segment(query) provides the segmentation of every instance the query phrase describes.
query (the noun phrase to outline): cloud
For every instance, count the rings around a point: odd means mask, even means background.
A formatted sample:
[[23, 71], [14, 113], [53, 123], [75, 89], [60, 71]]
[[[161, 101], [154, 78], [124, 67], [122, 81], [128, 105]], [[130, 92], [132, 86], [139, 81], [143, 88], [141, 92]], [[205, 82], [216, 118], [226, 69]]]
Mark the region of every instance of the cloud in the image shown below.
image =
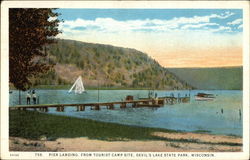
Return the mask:
[[208, 32], [213, 33], [228, 33], [233, 32], [232, 28], [228, 26], [218, 26], [218, 28], [206, 28]]
[[[144, 52], [149, 54], [149, 56], [153, 57], [163, 65], [175, 67], [182, 62], [186, 63], [181, 66], [192, 66], [191, 62], [186, 62], [177, 58], [169, 58], [172, 57], [177, 57], [175, 56], [186, 57], [192, 59], [197, 59], [196, 65], [198, 65], [198, 62], [204, 59], [204, 55], [213, 57], [216, 59], [221, 56], [214, 56], [218, 51], [223, 50], [220, 52], [222, 57], [226, 57], [229, 55], [231, 56], [241, 54], [241, 52], [232, 52], [232, 49], [228, 49], [231, 47], [233, 48], [236, 47], [240, 48], [242, 45], [242, 32], [237, 32], [234, 34], [225, 34], [231, 31], [231, 28], [227, 26], [220, 26], [214, 25], [218, 28], [211, 29], [197, 30], [188, 30], [191, 28], [183, 29], [174, 29], [170, 32], [139, 32], [134, 30], [125, 32], [109, 32], [98, 30], [85, 29], [83, 30], [78, 30], [66, 28], [66, 32], [61, 33], [59, 38], [63, 38], [77, 40], [92, 43], [111, 44], [111, 45], [129, 48], [133, 48]], [[148, 23], [152, 21], [150, 21], [143, 23], [140, 21], [134, 21], [133, 25], [129, 26], [122, 30], [127, 30], [127, 28], [140, 28], [137, 26], [156, 27], [161, 27], [165, 25], [164, 24], [157, 26], [153, 25], [156, 23]], [[199, 24], [199, 27], [209, 27], [211, 23], [205, 23], [202, 25]], [[219, 59], [214, 66], [220, 65]], [[196, 25], [194, 24], [184, 24], [187, 25]], [[204, 64], [199, 64], [201, 66], [205, 65], [205, 61]], [[163, 55], [167, 58], [162, 58]], [[221, 30], [223, 33], [221, 34]], [[229, 61], [226, 63], [230, 63]]]
[[229, 25], [238, 25], [242, 23], [242, 19], [237, 19], [231, 22], [226, 23]]
[[168, 22], [168, 23], [183, 24], [197, 24], [203, 22], [209, 22], [209, 18], [210, 20], [209, 16], [202, 16], [204, 17], [199, 16], [195, 16], [190, 18], [182, 17], [176, 18], [176, 17], [169, 21]]
[[242, 29], [243, 27], [243, 25], [242, 24], [238, 26], [238, 29]]
[[[132, 48], [148, 53], [151, 56], [157, 59], [162, 65], [169, 66], [176, 66], [176, 58], [168, 58], [178, 56], [191, 59], [196, 58], [197, 62], [206, 59], [204, 55], [210, 56], [215, 58], [220, 57], [225, 57], [228, 55], [232, 56], [241, 54], [240, 49], [233, 52], [233, 49], [229, 49], [230, 47], [235, 48], [241, 48], [242, 46], [242, 24], [238, 26], [233, 26], [233, 24], [239, 24], [240, 20], [225, 19], [235, 14], [231, 12], [226, 12], [221, 14], [212, 14], [203, 16], [183, 17], [176, 17], [168, 20], [160, 19], [148, 19], [126, 20], [118, 20], [111, 18], [97, 18], [93, 20], [88, 20], [79, 18], [75, 20], [65, 20], [64, 23], [60, 23], [59, 27], [63, 32], [57, 37], [94, 43], [111, 44], [117, 46]], [[191, 65], [192, 61], [183, 59], [183, 66]], [[221, 52], [221, 55], [213, 55]], [[216, 65], [220, 64], [219, 59]], [[214, 19], [217, 19], [215, 24]]]
[[227, 11], [228, 12], [223, 13], [219, 15], [217, 14], [213, 14], [208, 17], [212, 18], [225, 19], [231, 17], [229, 16], [235, 15], [235, 13]]
[[56, 16], [52, 17], [49, 17], [48, 20], [50, 22], [58, 19], [58, 17]]
[[[182, 17], [175, 17], [169, 20], [156, 19], [134, 20], [128, 20], [124, 21], [116, 20], [112, 18], [97, 18], [94, 20], [87, 20], [79, 18], [75, 20], [65, 21], [64, 23], [60, 23], [60, 28], [65, 29], [69, 31], [70, 30], [73, 32], [82, 28], [82, 31], [91, 30], [106, 32], [114, 33], [115, 32], [170, 32], [183, 29], [188, 30], [196, 29], [205, 30], [209, 30], [212, 32], [223, 31], [223, 30], [227, 31], [231, 30], [228, 27], [224, 28], [219, 26], [219, 24], [210, 22], [211, 18], [225, 19], [235, 14], [230, 12], [226, 12], [222, 14], [213, 14], [204, 16]], [[239, 23], [237, 21], [230, 23]], [[217, 30], [212, 28], [217, 27]]]
[[191, 28], [195, 29], [204, 27], [209, 26], [219, 26], [219, 24], [215, 23], [202, 23], [204, 24], [199, 24], [195, 25], [191, 24], [192, 25], [185, 25], [180, 28], [183, 29], [190, 29], [188, 28], [193, 29]]

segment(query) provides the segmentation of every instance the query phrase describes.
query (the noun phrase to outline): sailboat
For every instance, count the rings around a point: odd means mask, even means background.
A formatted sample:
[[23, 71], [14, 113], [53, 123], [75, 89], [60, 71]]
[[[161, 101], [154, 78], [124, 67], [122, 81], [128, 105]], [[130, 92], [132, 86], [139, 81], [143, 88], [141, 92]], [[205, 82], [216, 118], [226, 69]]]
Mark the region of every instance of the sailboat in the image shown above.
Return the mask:
[[71, 93], [74, 89], [75, 94], [80, 94], [84, 92], [86, 92], [84, 86], [83, 85], [82, 78], [83, 77], [79, 76], [74, 83], [71, 88], [68, 92], [69, 93]]

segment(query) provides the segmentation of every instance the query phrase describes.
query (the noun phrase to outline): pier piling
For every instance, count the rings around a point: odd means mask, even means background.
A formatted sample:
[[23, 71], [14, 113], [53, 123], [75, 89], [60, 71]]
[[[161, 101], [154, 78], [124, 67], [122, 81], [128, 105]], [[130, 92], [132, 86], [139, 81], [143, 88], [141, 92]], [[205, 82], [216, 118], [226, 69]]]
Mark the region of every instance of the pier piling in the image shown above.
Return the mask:
[[126, 108], [126, 103], [121, 103], [120, 106], [120, 108]]
[[80, 111], [85, 111], [85, 106], [83, 105], [84, 106], [80, 106]]
[[100, 106], [101, 105], [98, 104], [94, 105], [94, 110], [100, 110]]
[[109, 104], [108, 106], [107, 104], [107, 109], [113, 110], [114, 108], [114, 104]]
[[59, 112], [64, 112], [64, 106], [58, 106], [56, 110]]
[[137, 107], [137, 103], [132, 103], [132, 107], [134, 108]]

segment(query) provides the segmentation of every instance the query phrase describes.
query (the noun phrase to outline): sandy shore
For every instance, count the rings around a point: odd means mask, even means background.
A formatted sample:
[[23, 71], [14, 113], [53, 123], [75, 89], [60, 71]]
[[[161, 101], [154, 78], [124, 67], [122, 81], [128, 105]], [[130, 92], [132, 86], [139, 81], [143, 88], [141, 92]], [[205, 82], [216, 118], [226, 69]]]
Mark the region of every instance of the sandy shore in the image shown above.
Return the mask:
[[109, 141], [97, 140], [89, 139], [85, 137], [79, 138], [59, 138], [55, 141], [39, 140], [32, 140], [21, 138], [11, 137], [9, 142], [11, 151], [59, 151], [63, 152], [70, 151], [82, 152], [87, 151], [112, 151], [135, 152], [167, 152], [183, 152], [187, 151], [190, 152], [194, 151], [205, 152], [211, 151], [212, 152], [237, 152], [242, 151], [242, 138], [231, 136], [215, 135], [192, 133], [174, 133], [154, 132], [153, 135], [163, 138], [163, 140], [157, 140], [137, 141], [133, 140], [117, 141]]

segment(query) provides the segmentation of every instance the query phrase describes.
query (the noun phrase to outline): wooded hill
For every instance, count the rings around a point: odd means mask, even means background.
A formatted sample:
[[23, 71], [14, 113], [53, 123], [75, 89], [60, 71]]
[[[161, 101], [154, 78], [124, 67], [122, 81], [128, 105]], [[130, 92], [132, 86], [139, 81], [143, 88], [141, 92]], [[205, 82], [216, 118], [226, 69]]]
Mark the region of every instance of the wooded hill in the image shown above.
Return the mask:
[[240, 90], [244, 87], [242, 87], [243, 83], [243, 68], [244, 67], [241, 66], [237, 67], [231, 67], [211, 68], [169, 68], [168, 70], [173, 73], [179, 78], [184, 80], [188, 83], [194, 87], [198, 89], [219, 89], [236, 90]]
[[100, 44], [86, 43], [77, 41], [58, 39], [58, 43], [46, 47], [50, 58], [50, 62], [56, 65], [47, 73], [40, 76], [34, 80], [34, 85], [57, 85], [72, 84], [80, 74], [82, 76], [85, 86], [94, 86], [109, 87], [139, 88], [158, 89], [187, 89], [191, 88], [188, 84], [180, 80], [173, 74], [163, 67], [157, 62], [142, 52], [132, 49]]

